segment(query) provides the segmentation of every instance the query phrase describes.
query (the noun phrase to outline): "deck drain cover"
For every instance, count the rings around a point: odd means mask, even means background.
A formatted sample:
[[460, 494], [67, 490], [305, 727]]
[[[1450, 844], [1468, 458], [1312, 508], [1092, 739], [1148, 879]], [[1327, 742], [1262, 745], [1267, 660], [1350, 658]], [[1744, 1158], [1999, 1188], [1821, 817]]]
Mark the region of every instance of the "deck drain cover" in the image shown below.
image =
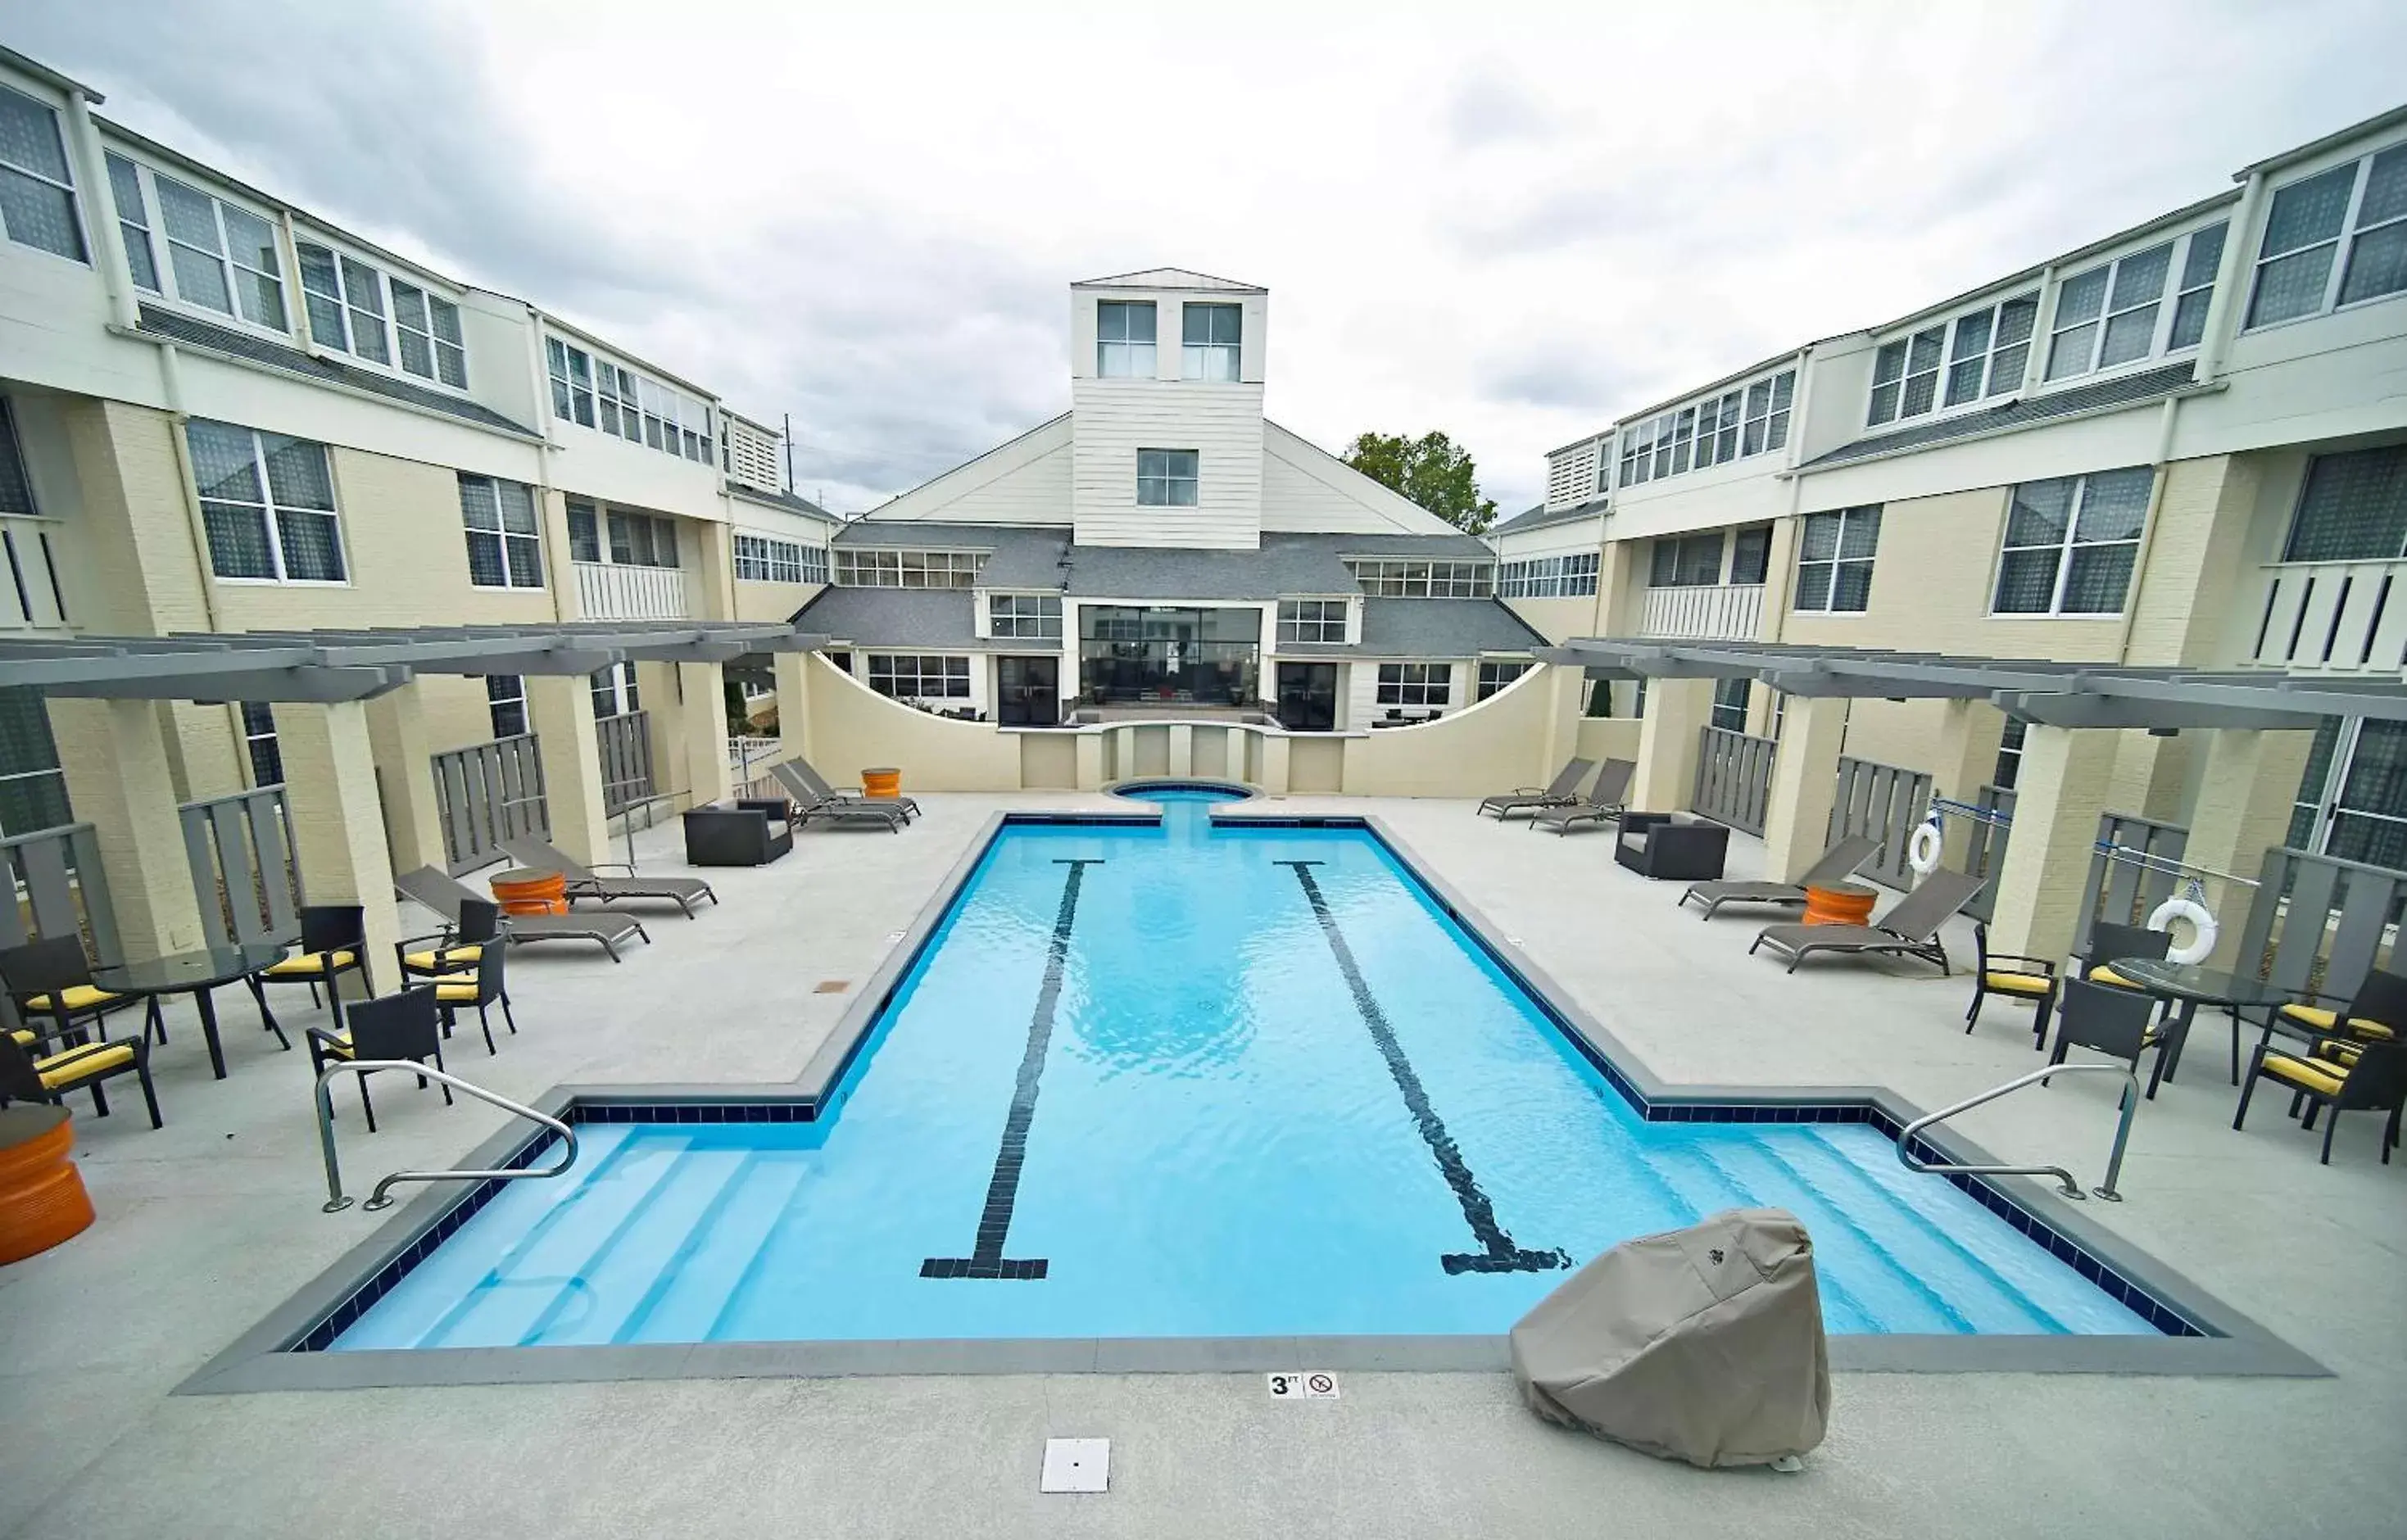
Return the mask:
[[1108, 1488], [1109, 1439], [1100, 1438], [1050, 1438], [1046, 1441], [1040, 1482], [1040, 1492], [1104, 1492]]
[[849, 989], [849, 981], [841, 979], [824, 979], [816, 984], [813, 992], [821, 994], [841, 993]]

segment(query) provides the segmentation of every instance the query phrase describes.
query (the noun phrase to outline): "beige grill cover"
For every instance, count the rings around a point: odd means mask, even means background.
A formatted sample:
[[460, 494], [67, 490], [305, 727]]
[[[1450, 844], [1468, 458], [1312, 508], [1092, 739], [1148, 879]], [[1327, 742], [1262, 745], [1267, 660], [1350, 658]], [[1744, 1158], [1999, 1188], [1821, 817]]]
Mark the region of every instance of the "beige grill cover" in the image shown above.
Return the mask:
[[1538, 1415], [1659, 1456], [1705, 1466], [1763, 1463], [1813, 1449], [1824, 1436], [1830, 1400], [1827, 1351], [1810, 1240], [1801, 1222], [1782, 1209], [1724, 1210], [1688, 1229], [1632, 1239], [1592, 1260], [1533, 1308], [1509, 1333], [1515, 1376], [1526, 1401]]

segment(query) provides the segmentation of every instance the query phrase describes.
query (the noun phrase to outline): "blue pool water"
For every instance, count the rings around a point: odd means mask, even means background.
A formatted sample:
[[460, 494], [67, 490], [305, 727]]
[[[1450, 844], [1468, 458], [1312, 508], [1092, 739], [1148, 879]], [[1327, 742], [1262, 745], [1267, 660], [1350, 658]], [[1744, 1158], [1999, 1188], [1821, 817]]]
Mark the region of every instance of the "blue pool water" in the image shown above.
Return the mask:
[[1001, 833], [818, 1121], [771, 1124], [591, 1124], [570, 1177], [508, 1185], [335, 1339], [335, 1348], [818, 1339], [1500, 1333], [1581, 1262], [1618, 1242], [1733, 1205], [1782, 1205], [1802, 1217], [1816, 1241], [1827, 1324], [1837, 1333], [2150, 1333], [2154, 1328], [1947, 1182], [1905, 1172], [1887, 1139], [1867, 1124], [1646, 1123], [1370, 834], [1348, 828], [1211, 828], [1204, 800], [1153, 792], [1162, 826], [1009, 825]]

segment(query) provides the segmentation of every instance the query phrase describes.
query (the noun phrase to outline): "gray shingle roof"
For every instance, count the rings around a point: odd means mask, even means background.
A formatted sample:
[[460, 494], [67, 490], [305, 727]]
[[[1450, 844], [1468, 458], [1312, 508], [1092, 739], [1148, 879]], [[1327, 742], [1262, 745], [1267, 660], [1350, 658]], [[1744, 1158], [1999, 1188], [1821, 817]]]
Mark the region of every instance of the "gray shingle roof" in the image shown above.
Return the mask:
[[2028, 398], [2009, 401], [1994, 407], [1856, 440], [1806, 462], [1801, 469], [1814, 470], [1890, 452], [1921, 448], [2087, 413], [2158, 400], [2193, 383], [2193, 364], [2185, 362]]
[[213, 324], [146, 303], [139, 307], [140, 331], [323, 383], [341, 385], [441, 413], [479, 426], [530, 438], [540, 438], [540, 433], [475, 402], [376, 372], [320, 358], [249, 334]]
[[1360, 645], [1280, 644], [1275, 649], [1284, 657], [1464, 659], [1489, 652], [1525, 652], [1545, 644], [1545, 639], [1499, 601], [1488, 599], [1399, 599], [1365, 598]]
[[789, 492], [760, 489], [730, 481], [727, 488], [731, 495], [738, 499], [778, 507], [840, 523], [841, 518], [809, 500]]
[[1135, 600], [1263, 601], [1286, 595], [1352, 593], [1357, 585], [1342, 561], [1345, 556], [1402, 555], [1441, 560], [1493, 561], [1493, 553], [1480, 541], [1468, 535], [1437, 535], [1263, 533], [1258, 551], [1074, 545], [1067, 526], [1003, 526], [864, 520], [850, 523], [834, 537], [835, 545], [980, 549], [990, 552], [982, 581], [990, 588], [1057, 589], [1075, 595]]
[[1542, 504], [1492, 527], [1488, 533], [1492, 535], [1526, 533], [1541, 528], [1598, 516], [1605, 511], [1608, 499], [1601, 495], [1577, 505], [1549, 512]]
[[973, 593], [964, 590], [912, 590], [829, 587], [792, 618], [810, 631], [829, 635], [836, 643], [909, 650], [1060, 651], [1060, 642], [976, 637]]

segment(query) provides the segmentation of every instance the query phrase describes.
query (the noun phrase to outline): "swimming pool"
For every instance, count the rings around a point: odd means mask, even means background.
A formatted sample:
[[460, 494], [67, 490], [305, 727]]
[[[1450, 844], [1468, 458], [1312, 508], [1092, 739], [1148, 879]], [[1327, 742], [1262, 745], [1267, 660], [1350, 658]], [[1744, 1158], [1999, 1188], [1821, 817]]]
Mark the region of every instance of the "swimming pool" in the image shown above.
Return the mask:
[[612, 1344], [925, 1339], [1498, 1333], [1582, 1262], [1617, 1242], [1736, 1205], [1777, 1205], [1799, 1214], [1816, 1238], [1828, 1325], [1842, 1333], [2156, 1334], [2157, 1327], [1956, 1185], [1901, 1168], [1890, 1139], [1866, 1121], [1651, 1122], [1374, 834], [1359, 826], [1213, 825], [1206, 795], [1153, 792], [1161, 822], [1005, 824], [893, 992], [828, 1103], [807, 1120], [589, 1122], [577, 1171], [558, 1181], [508, 1183], [357, 1311], [326, 1344], [337, 1350]]

